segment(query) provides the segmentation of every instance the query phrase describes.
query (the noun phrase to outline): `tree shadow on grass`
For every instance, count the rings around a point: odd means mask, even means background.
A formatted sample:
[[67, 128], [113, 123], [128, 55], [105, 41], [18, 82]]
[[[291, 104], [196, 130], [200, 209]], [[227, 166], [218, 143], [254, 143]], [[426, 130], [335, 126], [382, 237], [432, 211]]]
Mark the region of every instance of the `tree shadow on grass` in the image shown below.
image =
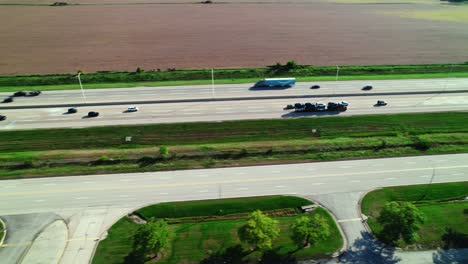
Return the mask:
[[202, 264], [222, 264], [220, 263], [227, 264], [241, 264], [248, 263], [247, 261], [243, 260], [244, 256], [248, 255], [250, 252], [248, 252], [244, 251], [241, 245], [238, 245], [227, 248], [225, 251], [219, 252], [217, 252], [204, 259], [199, 263]]
[[361, 234], [362, 238], [354, 241], [350, 248], [339, 258], [339, 263], [369, 263], [394, 264], [398, 263], [401, 259], [394, 255], [394, 249], [386, 247], [378, 241], [369, 233], [362, 231]]
[[279, 254], [281, 247], [278, 247], [271, 250], [267, 251], [263, 254], [262, 258], [259, 262], [259, 263], [264, 264], [270, 264], [274, 263], [281, 264], [290, 264], [297, 263], [296, 259], [292, 254], [298, 250], [296, 250], [287, 254]]

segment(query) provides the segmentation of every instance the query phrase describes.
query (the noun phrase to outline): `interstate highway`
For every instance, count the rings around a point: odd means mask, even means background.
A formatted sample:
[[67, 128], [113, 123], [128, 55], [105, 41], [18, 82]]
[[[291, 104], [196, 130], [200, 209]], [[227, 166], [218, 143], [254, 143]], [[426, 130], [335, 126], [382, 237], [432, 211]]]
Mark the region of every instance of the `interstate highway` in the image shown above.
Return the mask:
[[[348, 94], [353, 95], [364, 94], [369, 95], [381, 93], [406, 93], [429, 92], [437, 93], [459, 91], [468, 92], [468, 78], [446, 78], [442, 79], [384, 80], [335, 81], [305, 82], [298, 83], [294, 86], [286, 89], [272, 88], [251, 88], [252, 84], [237, 84], [215, 85], [214, 89], [209, 85], [186, 86], [121, 88], [111, 89], [87, 89], [84, 84], [86, 100], [83, 98], [80, 90], [46, 91], [36, 97], [17, 97], [14, 102], [0, 105], [0, 109], [11, 107], [20, 107], [66, 105], [72, 106], [78, 104], [120, 103], [131, 102], [162, 101], [232, 98], [240, 99], [248, 97], [283, 96], [318, 96], [338, 94]], [[373, 85], [373, 89], [369, 91], [360, 90], [366, 85]], [[32, 90], [35, 86], [25, 87], [18, 86], [18, 90]], [[0, 100], [14, 93], [0, 93]], [[309, 89], [314, 84], [320, 84], [321, 89]]]
[[[282, 110], [286, 105], [298, 102], [317, 102], [313, 98], [301, 99], [262, 100], [183, 103], [150, 104], [138, 105], [140, 111], [132, 113], [125, 113], [127, 105], [79, 107], [77, 114], [64, 114], [68, 108], [52, 108], [0, 110], [0, 114], [7, 116], [7, 120], [0, 122], [0, 130], [6, 131], [11, 130], [45, 128], [76, 128], [96, 126], [156, 123], [169, 123], [250, 119], [291, 118], [307, 116], [342, 116], [372, 114], [406, 113], [421, 112], [462, 111], [468, 111], [468, 93], [454, 93], [452, 94], [403, 95], [383, 96], [356, 96], [347, 98], [343, 97], [317, 98], [322, 102], [347, 100], [350, 104], [348, 111], [339, 113], [334, 112], [312, 113], [297, 113]], [[101, 116], [94, 118], [84, 118], [88, 111], [98, 111]], [[386, 100], [389, 105], [378, 107], [374, 106], [377, 100]]]

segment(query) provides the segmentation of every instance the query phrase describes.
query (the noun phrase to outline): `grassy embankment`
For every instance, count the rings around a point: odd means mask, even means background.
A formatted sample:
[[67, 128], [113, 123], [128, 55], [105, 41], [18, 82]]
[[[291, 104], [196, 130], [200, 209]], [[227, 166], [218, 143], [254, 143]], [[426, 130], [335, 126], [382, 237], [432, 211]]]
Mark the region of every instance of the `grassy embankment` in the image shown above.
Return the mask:
[[[389, 187], [377, 190], [370, 193], [365, 196], [362, 203], [362, 211], [365, 215], [370, 216], [368, 223], [374, 233], [378, 238], [381, 227], [376, 220], [382, 207], [386, 202], [393, 201], [405, 201], [414, 203], [424, 214], [426, 218], [425, 222], [419, 232], [420, 240], [416, 242], [416, 245], [410, 246], [401, 241], [399, 242], [399, 246], [405, 248], [410, 248], [414, 247], [428, 249], [434, 249], [438, 247], [460, 247], [464, 248], [468, 247], [468, 201], [464, 200], [468, 195], [468, 182], [462, 182], [460, 183], [449, 183], [425, 185], [418, 185], [398, 187]], [[457, 232], [450, 235], [445, 231], [449, 227]]]
[[[310, 161], [322, 161], [379, 157], [390, 157], [410, 155], [423, 155], [468, 152], [468, 117], [466, 113], [448, 113], [413, 114], [378, 115], [343, 117], [232, 121], [222, 122], [143, 125], [134, 126], [100, 127], [77, 129], [53, 129], [7, 132], [0, 132], [1, 143], [0, 148], [0, 173], [2, 179], [26, 177], [148, 171], [283, 163]], [[125, 136], [132, 136], [132, 142], [125, 142]], [[161, 147], [168, 150], [167, 154], [159, 152]]]
[[[211, 69], [206, 69], [196, 70], [154, 71], [124, 72], [102, 72], [82, 74], [81, 78], [86, 89], [103, 88], [112, 88], [146, 86], [163, 86], [186, 85], [211, 84]], [[360, 66], [340, 66], [339, 80], [347, 80], [396, 79], [434, 78], [459, 77], [468, 77], [468, 64], [407, 65], [382, 65]], [[297, 65], [290, 67], [282, 65], [262, 68], [228, 69], [215, 69], [216, 84], [253, 83], [264, 77], [296, 77], [298, 81], [317, 81], [336, 80], [336, 66], [321, 66]], [[47, 90], [79, 89], [78, 83], [74, 74], [56, 74], [53, 75], [0, 76], [0, 92], [11, 92], [19, 90], [28, 90], [32, 89]]]
[[[228, 260], [240, 262], [242, 260], [248, 263], [257, 263], [259, 258], [263, 258], [263, 263], [278, 263], [278, 260], [308, 259], [326, 257], [341, 248], [343, 240], [335, 223], [330, 215], [324, 210], [320, 208], [310, 214], [321, 214], [326, 218], [330, 227], [331, 234], [329, 238], [309, 248], [298, 250], [290, 238], [291, 232], [288, 226], [302, 215], [297, 209], [298, 206], [313, 204], [309, 201], [301, 198], [288, 196], [267, 196], [259, 197], [182, 202], [156, 204], [136, 211], [147, 219], [152, 217], [165, 218], [176, 224], [170, 224], [170, 228], [175, 234], [171, 241], [169, 248], [163, 252], [164, 257], [156, 263], [221, 263]], [[246, 215], [258, 208], [278, 220], [281, 230], [281, 236], [275, 241], [273, 250], [262, 256], [260, 252], [249, 253], [246, 248], [242, 247], [237, 236], [237, 229], [244, 223]], [[99, 243], [93, 262], [94, 264], [107, 263], [123, 263], [124, 258], [130, 253], [132, 244], [132, 234], [137, 225], [125, 216], [112, 226], [106, 239]], [[216, 221], [205, 219], [217, 217]]]

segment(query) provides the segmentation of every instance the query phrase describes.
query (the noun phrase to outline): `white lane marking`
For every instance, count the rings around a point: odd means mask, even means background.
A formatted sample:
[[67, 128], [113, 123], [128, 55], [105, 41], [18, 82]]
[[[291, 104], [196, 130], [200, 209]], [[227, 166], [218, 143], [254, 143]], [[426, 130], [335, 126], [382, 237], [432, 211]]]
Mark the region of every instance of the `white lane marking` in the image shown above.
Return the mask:
[[340, 166], [341, 169], [347, 169], [351, 168], [351, 166]]
[[386, 178], [383, 180], [395, 180], [397, 178]]
[[90, 181], [86, 181], [82, 183], [87, 184], [91, 184], [95, 182]]
[[5, 186], [2, 188], [8, 189], [12, 188], [16, 188], [16, 185], [12, 185], [10, 186]]
[[204, 178], [209, 176], [207, 175], [201, 174], [203, 175], [194, 175], [197, 177], [203, 177]]
[[465, 174], [463, 173], [454, 173], [450, 175], [454, 176], [461, 176]]
[[411, 161], [409, 161], [405, 163], [409, 164], [416, 164], [416, 162]]
[[306, 170], [310, 171], [315, 171], [317, 169], [315, 168], [310, 168]]
[[162, 195], [168, 195], [168, 193], [164, 192], [158, 194]]
[[217, 111], [214, 113], [219, 114], [231, 114], [236, 112], [230, 111]]
[[312, 183], [312, 185], [324, 185], [326, 183]]
[[187, 94], [184, 92], [172, 92], [168, 94], [174, 95], [178, 95]]
[[361, 221], [361, 218], [353, 218], [349, 219], [343, 219], [336, 221], [339, 222], [341, 223], [342, 222], [360, 221]]
[[42, 185], [46, 186], [53, 186], [58, 184], [55, 183], [46, 183]]
[[269, 111], [267, 110], [249, 110], [246, 112], [251, 113], [256, 113]]
[[349, 182], [353, 183], [359, 183], [361, 181], [357, 180], [353, 180]]
[[39, 199], [37, 200], [33, 200], [36, 202], [44, 202], [46, 200]]
[[181, 114], [185, 115], [200, 115], [203, 113], [197, 112], [186, 112]]
[[275, 188], [285, 188], [287, 186], [281, 185], [277, 185], [279, 186], [275, 186]]
[[235, 173], [235, 175], [245, 175], [245, 173], [243, 172], [239, 172]]
[[206, 190], [201, 190], [198, 192], [202, 193], [206, 193], [210, 191]]
[[275, 170], [273, 171], [271, 172], [273, 173], [280, 173], [282, 171]]
[[242, 188], [238, 188], [235, 190], [248, 190], [248, 188], [244, 187], [240, 187]]
[[262, 109], [265, 107], [261, 106], [249, 106], [246, 108], [251, 109]]
[[418, 177], [423, 178], [427, 178], [431, 176], [426, 175], [422, 175]]
[[158, 178], [162, 180], [172, 179], [172, 177], [170, 176], [162, 176]]
[[130, 196], [128, 195], [119, 195], [119, 197], [124, 198], [126, 198]]
[[77, 197], [74, 199], [81, 200], [85, 200], [89, 198], [87, 197]]
[[231, 110], [234, 108], [229, 108], [231, 107], [227, 108], [216, 108], [216, 110]]
[[133, 180], [129, 179], [121, 179], [118, 181], [125, 182], [129, 182]]

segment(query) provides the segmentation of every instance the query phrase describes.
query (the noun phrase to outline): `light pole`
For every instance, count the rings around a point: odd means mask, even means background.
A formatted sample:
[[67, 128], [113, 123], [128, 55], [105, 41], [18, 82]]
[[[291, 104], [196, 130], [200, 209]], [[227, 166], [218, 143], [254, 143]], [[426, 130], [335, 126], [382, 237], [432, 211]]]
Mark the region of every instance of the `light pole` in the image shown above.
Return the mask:
[[81, 71], [79, 71], [77, 76], [79, 83], [82, 94], [85, 104], [87, 103], [86, 100], [86, 98], [84, 90], [82, 86], [81, 77], [80, 79]]
[[[336, 66], [337, 70], [336, 73], [336, 77], [335, 81], [338, 81], [339, 73], [339, 71], [340, 69], [338, 65]], [[335, 88], [333, 85], [333, 96], [335, 93]]]
[[212, 67], [211, 71], [212, 87], [212, 97], [214, 98], [215, 93], [214, 82], [214, 70]]

